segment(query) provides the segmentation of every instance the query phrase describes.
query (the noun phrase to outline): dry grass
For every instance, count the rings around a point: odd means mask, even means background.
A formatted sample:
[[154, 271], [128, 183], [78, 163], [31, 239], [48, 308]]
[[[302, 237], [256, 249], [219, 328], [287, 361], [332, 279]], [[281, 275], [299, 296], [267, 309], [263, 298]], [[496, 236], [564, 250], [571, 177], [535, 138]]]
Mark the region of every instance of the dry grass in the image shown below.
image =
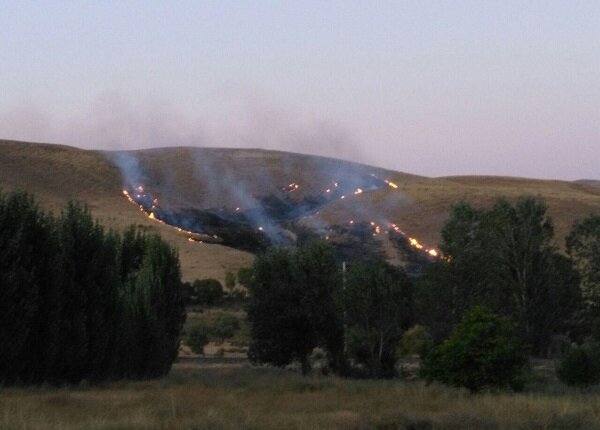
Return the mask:
[[121, 194], [122, 184], [118, 170], [100, 152], [83, 150], [64, 146], [0, 141], [0, 188], [6, 190], [23, 189], [33, 193], [43, 207], [57, 212], [70, 200], [84, 201], [89, 205], [95, 217], [99, 218], [104, 225], [121, 229], [133, 224], [151, 232], [157, 232], [179, 249], [184, 280], [212, 277], [224, 281], [224, 274], [228, 271], [236, 272], [239, 268], [251, 265], [254, 257], [249, 253], [218, 245], [201, 244], [188, 242], [186, 237], [173, 229], [150, 220], [134, 206], [129, 203]]
[[[396, 182], [399, 186], [397, 190], [389, 188], [368, 192], [332, 203], [320, 211], [319, 216], [330, 222], [344, 223], [351, 218], [361, 220], [365, 213], [377, 213], [377, 222], [385, 220], [398, 224], [405, 231], [430, 247], [438, 245], [441, 231], [451, 205], [462, 198], [479, 205], [491, 204], [497, 196], [515, 197], [524, 194], [540, 196], [546, 199], [556, 224], [557, 244], [561, 245], [573, 222], [593, 212], [600, 213], [600, 187], [595, 181], [573, 182], [496, 177], [469, 177], [427, 178], [330, 159], [280, 152], [245, 149], [167, 148], [137, 152], [151, 176], [150, 187], [164, 191], [159, 200], [175, 205], [192, 203], [205, 207], [238, 206], [236, 184], [227, 180], [234, 177], [242, 181], [249, 193], [264, 195], [289, 182], [301, 183], [300, 194], [320, 191], [341, 172], [373, 173]], [[253, 259], [252, 254], [217, 245], [191, 243], [174, 230], [151, 221], [123, 198], [120, 192], [122, 186], [119, 172], [101, 153], [56, 145], [32, 144], [0, 140], [0, 187], [7, 189], [22, 188], [35, 193], [43, 206], [57, 211], [69, 198], [87, 201], [95, 215], [108, 225], [121, 228], [133, 223], [160, 234], [180, 249], [184, 279], [213, 277], [222, 281], [226, 272], [250, 265]]]
[[472, 395], [466, 392], [439, 386], [426, 386], [420, 382], [343, 380], [332, 377], [303, 377], [285, 370], [241, 367], [208, 368], [188, 363], [176, 364], [169, 377], [157, 381], [109, 384], [98, 388], [83, 387], [73, 388], [5, 389], [0, 398], [0, 428], [7, 429], [349, 429], [600, 429], [600, 395], [596, 393], [582, 393], [566, 391], [562, 393], [496, 394]]

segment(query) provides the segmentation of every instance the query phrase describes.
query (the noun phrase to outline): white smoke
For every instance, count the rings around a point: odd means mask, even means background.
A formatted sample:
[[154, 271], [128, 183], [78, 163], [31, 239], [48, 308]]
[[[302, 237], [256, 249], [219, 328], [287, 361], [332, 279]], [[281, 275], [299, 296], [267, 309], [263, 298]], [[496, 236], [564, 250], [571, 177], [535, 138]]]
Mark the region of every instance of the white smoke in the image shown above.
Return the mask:
[[54, 114], [52, 110], [26, 104], [11, 110], [0, 112], [0, 138], [28, 141], [65, 144], [88, 149], [113, 150], [124, 150], [178, 146], [257, 148], [296, 152], [340, 158], [356, 161], [364, 160], [363, 146], [353, 138], [353, 134], [338, 122], [311, 114], [298, 112], [277, 103], [256, 97], [245, 97], [227, 102], [214, 111], [194, 112], [184, 111], [179, 107], [161, 100], [151, 99], [136, 101], [119, 93], [105, 93], [95, 99], [88, 108], [75, 114]]

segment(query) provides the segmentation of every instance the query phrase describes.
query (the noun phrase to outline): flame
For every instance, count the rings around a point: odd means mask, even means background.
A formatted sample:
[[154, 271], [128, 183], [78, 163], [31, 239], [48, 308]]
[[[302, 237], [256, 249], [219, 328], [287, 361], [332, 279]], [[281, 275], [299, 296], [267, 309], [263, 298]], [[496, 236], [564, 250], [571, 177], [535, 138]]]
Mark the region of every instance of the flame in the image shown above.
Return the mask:
[[263, 230], [264, 232], [264, 229], [261, 225], [260, 227], [259, 225], [258, 230], [262, 232]]
[[299, 184], [293, 182], [289, 184], [285, 187], [281, 190], [288, 192], [292, 192], [300, 188]]
[[390, 187], [396, 189], [398, 188], [398, 185], [397, 184], [386, 179], [383, 181]]
[[363, 190], [361, 188], [357, 188], [354, 192], [355, 196], [356, 195], [363, 193]]
[[[140, 210], [143, 213], [150, 219], [154, 221], [168, 226], [184, 234], [189, 235], [197, 234], [188, 230], [183, 229], [180, 227], [171, 225], [160, 219], [156, 216], [154, 212], [146, 210], [143, 205], [138, 203], [125, 188], [121, 191], [128, 201], [136, 205]], [[158, 205], [158, 199], [154, 198], [152, 201], [152, 209], [156, 209]], [[144, 192], [144, 188], [141, 184], [134, 189], [139, 192]], [[191, 236], [186, 239], [191, 242], [202, 243], [202, 241], [193, 239]], [[136, 194], [136, 198], [140, 198], [148, 196], [144, 194], [145, 195]], [[215, 239], [219, 236], [214, 235]]]

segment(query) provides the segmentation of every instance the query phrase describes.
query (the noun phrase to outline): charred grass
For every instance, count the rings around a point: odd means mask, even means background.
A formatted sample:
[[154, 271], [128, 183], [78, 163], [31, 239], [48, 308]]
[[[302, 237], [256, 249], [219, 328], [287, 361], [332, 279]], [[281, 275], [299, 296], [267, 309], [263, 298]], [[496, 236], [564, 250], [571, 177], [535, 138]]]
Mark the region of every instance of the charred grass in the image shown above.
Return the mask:
[[314, 376], [304, 377], [289, 371], [269, 368], [253, 368], [239, 362], [237, 367], [205, 367], [200, 360], [177, 363], [168, 376], [160, 380], [136, 382], [118, 382], [97, 386], [21, 388], [3, 389], [0, 396], [0, 429], [363, 429], [600, 429], [600, 391], [577, 391], [554, 385], [550, 390], [540, 389], [525, 393], [486, 393], [474, 395], [464, 391], [435, 385], [427, 386], [419, 381], [390, 381], [346, 380], [333, 377]]

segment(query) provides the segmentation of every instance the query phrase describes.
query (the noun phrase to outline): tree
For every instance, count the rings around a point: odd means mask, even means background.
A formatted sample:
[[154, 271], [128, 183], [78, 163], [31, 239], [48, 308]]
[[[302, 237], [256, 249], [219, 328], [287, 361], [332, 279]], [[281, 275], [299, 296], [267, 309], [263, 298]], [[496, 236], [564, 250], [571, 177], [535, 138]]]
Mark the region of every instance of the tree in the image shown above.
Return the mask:
[[409, 329], [403, 334], [400, 342], [397, 347], [395, 352], [397, 357], [404, 357], [413, 355], [417, 355], [421, 357], [425, 354], [432, 345], [432, 339], [431, 335], [426, 327], [419, 325], [415, 325]]
[[18, 381], [25, 382], [41, 382], [56, 362], [59, 331], [59, 316], [62, 305], [57, 252], [58, 248], [55, 231], [54, 220], [38, 208], [31, 195], [21, 192], [17, 192], [6, 195], [0, 192], [0, 384], [10, 384]]
[[517, 326], [507, 318], [498, 316], [480, 305], [467, 312], [445, 341], [428, 352], [422, 362], [421, 374], [427, 382], [438, 381], [448, 385], [467, 388], [473, 392], [486, 388], [504, 388], [521, 389], [523, 380], [522, 376], [528, 361], [527, 349], [519, 337]]
[[181, 274], [178, 255], [174, 249], [157, 235], [152, 235], [147, 240], [146, 248], [143, 261], [136, 279], [135, 288], [138, 295], [138, 308], [141, 315], [141, 328], [138, 341], [142, 352], [143, 360], [139, 367], [145, 376], [150, 376], [154, 377], [166, 374], [177, 356], [180, 340], [179, 336], [185, 321], [185, 306], [181, 280]]
[[575, 347], [571, 349], [561, 362], [557, 370], [557, 375], [561, 381], [569, 385], [577, 385], [586, 386], [596, 384], [600, 381], [600, 347], [596, 344], [588, 344]]
[[578, 271], [581, 276], [581, 288], [589, 322], [592, 327], [593, 332], [600, 333], [600, 215], [592, 215], [580, 222], [575, 223], [570, 233], [566, 239], [567, 252], [573, 260]]
[[249, 285], [251, 281], [252, 275], [253, 273], [252, 268], [240, 268], [237, 273], [237, 277], [239, 284], [247, 288]]
[[365, 264], [357, 264], [350, 267], [347, 278], [346, 287], [343, 292], [343, 306], [347, 328], [346, 339], [349, 354], [358, 362], [365, 366], [367, 375], [373, 377], [390, 377], [394, 375], [395, 350], [405, 330], [410, 326], [412, 319], [412, 300], [411, 285], [404, 271], [380, 260]]
[[308, 356], [315, 347], [322, 346], [329, 350], [332, 366], [337, 371], [342, 365], [343, 344], [341, 335], [343, 329], [334, 300], [334, 292], [338, 287], [340, 278], [332, 250], [323, 242], [308, 244], [295, 251], [274, 248], [257, 257], [253, 266], [253, 272], [249, 286], [251, 296], [248, 308], [248, 319], [251, 324], [252, 341], [250, 346], [249, 357], [254, 363], [270, 363], [277, 366], [287, 365], [294, 360], [300, 361], [304, 372], [309, 370]]
[[159, 376], [167, 372], [176, 356], [180, 333], [185, 315], [183, 305], [178, 254], [158, 236], [148, 237], [130, 228], [123, 236], [113, 231], [107, 231], [93, 219], [88, 208], [76, 203], [69, 203], [58, 218], [39, 210], [32, 197], [24, 193], [17, 192], [6, 195], [0, 193], [0, 352], [0, 384], [29, 383], [77, 383], [83, 379], [98, 381], [110, 378]]
[[207, 333], [209, 337], [215, 339], [217, 342], [222, 343], [227, 339], [231, 338], [240, 327], [239, 319], [233, 315], [222, 313], [220, 313], [213, 317], [207, 325]]
[[223, 288], [220, 282], [213, 278], [209, 278], [200, 280], [198, 279], [193, 282], [192, 288], [198, 304], [209, 306], [213, 306], [219, 303], [223, 297]]
[[202, 324], [196, 324], [191, 327], [187, 335], [186, 343], [192, 350], [195, 353], [203, 355], [204, 353], [204, 347], [209, 343], [209, 338], [206, 332], [206, 327]]
[[[422, 323], [431, 327], [434, 338], [438, 341], [445, 336], [466, 310], [475, 305], [482, 304], [499, 313], [510, 316], [520, 324], [528, 343], [532, 345], [534, 353], [544, 355], [552, 335], [570, 332], [577, 324], [577, 314], [580, 308], [578, 277], [569, 260], [564, 258], [552, 244], [553, 228], [551, 219], [547, 216], [545, 204], [537, 198], [522, 197], [512, 203], [500, 198], [492, 208], [485, 210], [476, 210], [466, 203], [460, 203], [454, 207], [443, 230], [441, 249], [447, 259], [431, 265], [423, 279], [418, 282], [417, 301], [419, 310], [418, 314], [423, 316]], [[550, 308], [555, 310], [551, 316], [546, 310]]]

